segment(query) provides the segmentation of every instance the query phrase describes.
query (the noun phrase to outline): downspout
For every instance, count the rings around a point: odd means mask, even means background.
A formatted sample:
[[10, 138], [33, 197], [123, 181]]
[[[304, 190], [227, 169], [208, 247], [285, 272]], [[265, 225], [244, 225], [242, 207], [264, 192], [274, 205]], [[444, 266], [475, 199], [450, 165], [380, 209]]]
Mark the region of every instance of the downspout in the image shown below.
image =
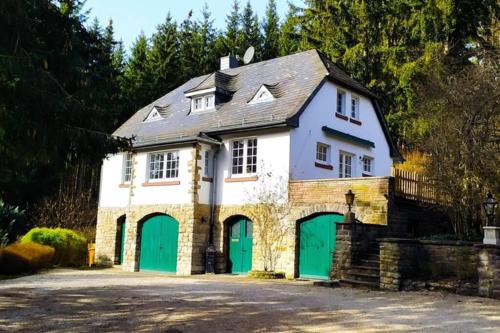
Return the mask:
[[220, 150], [220, 146], [217, 146], [214, 151], [212, 162], [212, 184], [210, 194], [210, 221], [209, 238], [209, 242], [208, 246], [206, 250], [206, 254], [205, 273], [214, 274], [216, 265], [216, 249], [214, 244], [215, 232], [215, 210], [217, 191], [217, 156]]

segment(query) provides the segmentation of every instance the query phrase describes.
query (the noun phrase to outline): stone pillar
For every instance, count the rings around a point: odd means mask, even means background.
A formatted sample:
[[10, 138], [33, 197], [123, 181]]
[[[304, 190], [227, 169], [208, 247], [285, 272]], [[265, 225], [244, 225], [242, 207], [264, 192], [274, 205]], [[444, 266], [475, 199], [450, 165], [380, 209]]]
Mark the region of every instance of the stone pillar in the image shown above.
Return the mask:
[[480, 296], [485, 297], [500, 299], [500, 246], [490, 245], [475, 245], [478, 249], [479, 259], [478, 265], [479, 287], [478, 291]]
[[401, 290], [402, 282], [405, 277], [408, 277], [415, 268], [415, 261], [417, 256], [418, 256], [416, 243], [411, 240], [397, 239], [385, 239], [380, 241], [380, 289], [383, 289], [397, 291]]
[[352, 260], [352, 252], [353, 228], [354, 224], [350, 223], [337, 223], [336, 234], [336, 243], [334, 256], [334, 260], [332, 270], [331, 277], [335, 279], [343, 279], [348, 270], [350, 269]]

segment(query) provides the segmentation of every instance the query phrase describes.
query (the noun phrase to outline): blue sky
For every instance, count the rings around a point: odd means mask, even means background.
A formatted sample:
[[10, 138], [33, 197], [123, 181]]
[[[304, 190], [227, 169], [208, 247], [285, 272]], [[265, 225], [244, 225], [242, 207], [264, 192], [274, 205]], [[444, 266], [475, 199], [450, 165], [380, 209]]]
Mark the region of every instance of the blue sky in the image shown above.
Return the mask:
[[[127, 52], [139, 34], [142, 30], [149, 38], [154, 31], [157, 25], [162, 23], [167, 13], [170, 12], [174, 19], [178, 22], [184, 20], [191, 9], [193, 10], [193, 17], [196, 19], [201, 17], [201, 9], [206, 1], [208, 5], [216, 28], [223, 28], [225, 25], [225, 17], [231, 11], [232, 0], [128, 0], [87, 0], [85, 8], [91, 10], [89, 17], [89, 23], [93, 21], [95, 16], [104, 26], [111, 17], [115, 30], [115, 36], [117, 40], [122, 39], [127, 50]], [[277, 0], [277, 8], [281, 20], [285, 15], [288, 8], [288, 1], [298, 5], [302, 4], [302, 0]], [[260, 18], [264, 16], [266, 5], [268, 0], [249, 0], [253, 8]], [[240, 8], [246, 4], [246, 0], [240, 0]]]

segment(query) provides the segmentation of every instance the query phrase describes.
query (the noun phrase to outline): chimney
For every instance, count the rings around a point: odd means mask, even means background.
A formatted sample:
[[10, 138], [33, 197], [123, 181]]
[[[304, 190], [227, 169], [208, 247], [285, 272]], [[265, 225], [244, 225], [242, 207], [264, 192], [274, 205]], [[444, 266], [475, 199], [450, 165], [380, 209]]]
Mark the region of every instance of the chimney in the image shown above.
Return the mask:
[[234, 56], [230, 54], [228, 56], [222, 57], [220, 59], [220, 70], [224, 70], [226, 69], [238, 67], [238, 61], [235, 56]]

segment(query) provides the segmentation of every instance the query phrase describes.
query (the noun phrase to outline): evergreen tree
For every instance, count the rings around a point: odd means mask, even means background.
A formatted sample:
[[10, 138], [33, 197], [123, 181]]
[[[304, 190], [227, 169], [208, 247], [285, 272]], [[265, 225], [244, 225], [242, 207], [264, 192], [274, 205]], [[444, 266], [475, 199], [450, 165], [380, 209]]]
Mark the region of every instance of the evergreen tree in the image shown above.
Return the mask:
[[205, 3], [202, 9], [202, 20], [198, 24], [200, 28], [199, 31], [200, 44], [201, 48], [199, 56], [199, 63], [200, 73], [203, 74], [209, 73], [217, 70], [218, 60], [220, 56], [216, 47], [217, 32], [213, 26], [213, 20], [207, 4]]
[[262, 37], [260, 30], [258, 17], [253, 11], [252, 6], [248, 0], [241, 16], [241, 31], [239, 43], [239, 51], [238, 55], [242, 56], [246, 49], [252, 45], [255, 49], [255, 55], [254, 59], [257, 61], [261, 60], [262, 56], [262, 49], [261, 45]]
[[240, 19], [239, 4], [238, 0], [234, 0], [232, 5], [232, 9], [230, 14], [226, 18], [226, 29], [224, 37], [222, 40], [223, 42], [223, 51], [225, 55], [231, 54], [236, 55], [241, 52], [240, 47], [240, 43], [241, 39], [240, 34], [241, 34], [240, 27]]
[[158, 98], [174, 88], [180, 83], [178, 74], [180, 69], [179, 52], [179, 46], [177, 30], [177, 24], [168, 13], [164, 23], [158, 26], [152, 38], [152, 45], [151, 50], [148, 55], [148, 72], [151, 73], [152, 91], [153, 98]]
[[179, 39], [179, 54], [181, 65], [181, 81], [184, 82], [196, 76], [201, 75], [200, 60], [201, 53], [203, 48], [199, 25], [198, 22], [192, 20], [192, 11], [190, 11], [187, 18], [182, 23], [180, 26]]
[[266, 9], [265, 19], [263, 23], [264, 39], [263, 43], [262, 56], [263, 60], [275, 58], [279, 56], [279, 39], [280, 35], [279, 24], [279, 17], [277, 13], [276, 4], [276, 0], [269, 0]]
[[299, 26], [297, 16], [297, 8], [290, 4], [285, 20], [280, 29], [278, 42], [279, 50], [279, 56], [285, 56], [297, 52], [299, 45]]
[[146, 105], [152, 102], [153, 96], [151, 80], [152, 76], [150, 72], [150, 67], [148, 63], [150, 48], [148, 41], [144, 33], [142, 31], [131, 48], [131, 54], [125, 69], [125, 95], [128, 102], [129, 112], [133, 112]]

